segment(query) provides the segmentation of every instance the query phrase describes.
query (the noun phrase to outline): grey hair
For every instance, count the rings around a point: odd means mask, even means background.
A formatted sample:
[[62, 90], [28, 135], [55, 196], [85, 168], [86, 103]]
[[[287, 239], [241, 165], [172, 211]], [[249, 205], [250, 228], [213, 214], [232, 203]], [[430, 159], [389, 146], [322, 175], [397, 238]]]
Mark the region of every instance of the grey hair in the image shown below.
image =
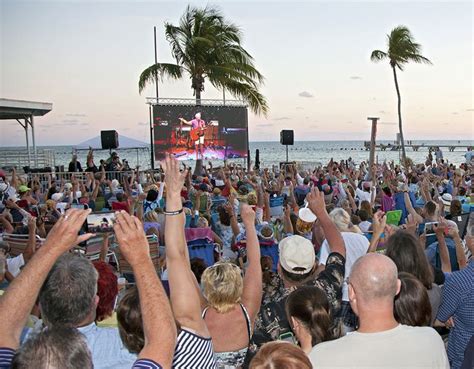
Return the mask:
[[98, 274], [92, 263], [86, 258], [76, 254], [65, 253], [58, 259], [49, 273], [40, 291], [39, 300], [43, 318], [49, 326], [67, 326], [72, 327], [76, 326], [85, 320], [91, 312], [95, 311], [95, 307], [94, 298], [97, 293], [97, 286]]
[[357, 233], [361, 234], [362, 233], [359, 227], [353, 224], [352, 224], [350, 215], [342, 208], [336, 208], [331, 211], [329, 215], [332, 221], [333, 221], [340, 232], [348, 232]]
[[92, 357], [87, 345], [85, 337], [75, 328], [54, 328], [52, 329], [46, 329], [38, 334], [28, 339], [24, 345], [18, 350], [13, 360], [11, 367], [13, 369], [25, 369], [29, 368], [44, 369], [58, 369], [62, 368], [75, 369], [93, 369]]

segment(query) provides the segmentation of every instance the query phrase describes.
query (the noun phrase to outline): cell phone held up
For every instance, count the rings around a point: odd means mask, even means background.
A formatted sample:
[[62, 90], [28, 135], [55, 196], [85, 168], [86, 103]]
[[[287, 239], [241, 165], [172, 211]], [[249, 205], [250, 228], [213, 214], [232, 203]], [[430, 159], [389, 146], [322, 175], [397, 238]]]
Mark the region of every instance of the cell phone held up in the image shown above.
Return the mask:
[[90, 233], [106, 233], [113, 232], [113, 227], [116, 220], [114, 212], [95, 212], [97, 213], [92, 213], [87, 216], [87, 231]]
[[439, 223], [437, 222], [428, 222], [424, 224], [426, 225], [425, 226], [424, 231], [427, 236], [436, 234], [435, 233], [435, 227], [438, 227]]

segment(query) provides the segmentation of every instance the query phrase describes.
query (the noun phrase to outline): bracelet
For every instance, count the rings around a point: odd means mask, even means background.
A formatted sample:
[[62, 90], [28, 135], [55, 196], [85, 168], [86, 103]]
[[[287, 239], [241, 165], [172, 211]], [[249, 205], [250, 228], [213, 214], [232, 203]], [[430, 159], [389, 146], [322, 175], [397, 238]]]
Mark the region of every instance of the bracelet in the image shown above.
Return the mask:
[[179, 209], [181, 210], [171, 211], [166, 211], [166, 210], [165, 208], [163, 213], [168, 216], [178, 215], [182, 213], [183, 212], [183, 208]]

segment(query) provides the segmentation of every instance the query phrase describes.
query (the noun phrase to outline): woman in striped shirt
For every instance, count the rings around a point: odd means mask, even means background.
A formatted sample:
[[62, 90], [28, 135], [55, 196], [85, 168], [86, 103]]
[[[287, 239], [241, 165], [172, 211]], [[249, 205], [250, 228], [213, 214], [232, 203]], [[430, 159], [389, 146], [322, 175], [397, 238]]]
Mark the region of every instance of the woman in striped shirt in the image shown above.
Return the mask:
[[[166, 260], [167, 265], [171, 304], [178, 329], [178, 335], [172, 364], [172, 368], [215, 369], [216, 365], [211, 337], [206, 325], [201, 316], [201, 297], [197, 282], [192, 272], [184, 233], [185, 217], [183, 212], [180, 192], [188, 171], [180, 172], [178, 163], [175, 159], [168, 157], [161, 164], [165, 172], [166, 198], [166, 209], [164, 213], [166, 217], [165, 230]], [[144, 343], [144, 334], [141, 319], [141, 309], [137, 291], [132, 290], [127, 292], [120, 304], [117, 314], [119, 328], [123, 343], [132, 352], [139, 352]]]

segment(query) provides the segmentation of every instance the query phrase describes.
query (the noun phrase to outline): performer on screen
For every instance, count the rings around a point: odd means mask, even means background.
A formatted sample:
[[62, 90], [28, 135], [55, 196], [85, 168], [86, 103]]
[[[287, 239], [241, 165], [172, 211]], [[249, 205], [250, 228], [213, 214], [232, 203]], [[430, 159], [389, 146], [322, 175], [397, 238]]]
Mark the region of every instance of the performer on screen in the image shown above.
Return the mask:
[[201, 119], [201, 113], [195, 113], [195, 118], [190, 121], [186, 121], [183, 117], [178, 119], [184, 124], [191, 126], [191, 130], [190, 135], [191, 139], [194, 140], [195, 149], [196, 153], [196, 160], [203, 159], [203, 154], [202, 150], [204, 143], [204, 133], [206, 126], [206, 122]]

